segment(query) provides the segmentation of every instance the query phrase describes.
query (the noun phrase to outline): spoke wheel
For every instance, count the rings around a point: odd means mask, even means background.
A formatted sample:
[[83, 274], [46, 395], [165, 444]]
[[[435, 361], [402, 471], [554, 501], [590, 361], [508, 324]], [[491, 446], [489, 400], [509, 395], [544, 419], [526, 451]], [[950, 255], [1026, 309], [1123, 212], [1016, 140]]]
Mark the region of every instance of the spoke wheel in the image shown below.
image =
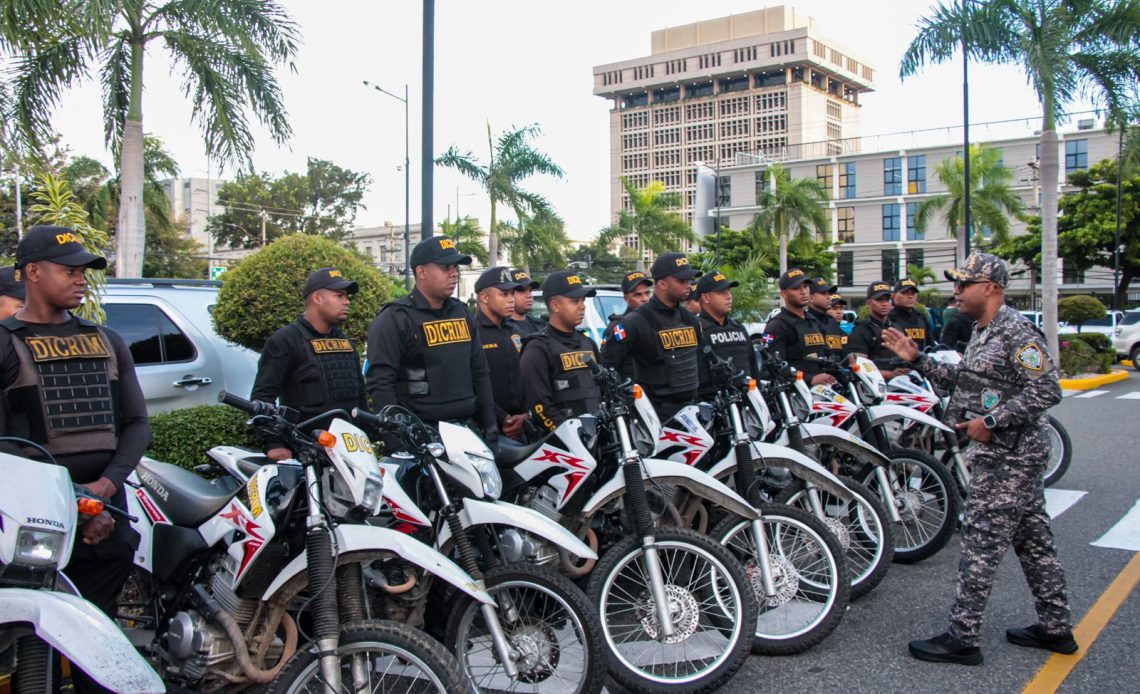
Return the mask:
[[[892, 528], [895, 541], [894, 561], [898, 563], [914, 563], [934, 555], [948, 542], [953, 532], [960, 509], [960, 498], [950, 473], [943, 464], [923, 452], [905, 449], [896, 449], [889, 454], [894, 475], [893, 495], [901, 519]], [[862, 475], [861, 483], [882, 499], [882, 491], [873, 469], [868, 467]]]

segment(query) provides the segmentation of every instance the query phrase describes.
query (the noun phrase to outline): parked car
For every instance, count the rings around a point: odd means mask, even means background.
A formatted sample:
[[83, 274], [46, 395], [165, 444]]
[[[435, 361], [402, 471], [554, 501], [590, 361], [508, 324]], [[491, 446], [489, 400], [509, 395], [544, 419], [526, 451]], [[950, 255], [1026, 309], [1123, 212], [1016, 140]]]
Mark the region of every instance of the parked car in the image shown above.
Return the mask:
[[1115, 332], [1113, 339], [1113, 345], [1119, 359], [1127, 359], [1131, 360], [1135, 369], [1140, 370], [1140, 309], [1135, 309], [1124, 314]]
[[211, 316], [221, 282], [200, 280], [154, 279], [109, 279], [102, 300], [107, 316], [106, 325], [122, 335], [132, 354], [149, 413], [153, 414], [201, 404], [215, 404], [218, 393], [223, 390], [244, 396], [251, 392], [259, 354], [222, 339], [214, 330]]
[[1066, 332], [1097, 333], [1105, 335], [1111, 338], [1115, 333], [1117, 327], [1123, 319], [1124, 315], [1122, 311], [1108, 311], [1103, 318], [1091, 320], [1084, 323], [1079, 326], [1071, 325], [1063, 322], [1059, 323], [1059, 331]]
[[[586, 299], [586, 309], [584, 321], [577, 329], [592, 339], [597, 345], [601, 346], [602, 336], [609, 323], [609, 319], [611, 315], [624, 313], [626, 306], [620, 285], [611, 285], [602, 284], [590, 286], [597, 291], [596, 297]], [[549, 312], [543, 300], [541, 290], [534, 292], [534, 305], [532, 311], [543, 320], [548, 320]]]

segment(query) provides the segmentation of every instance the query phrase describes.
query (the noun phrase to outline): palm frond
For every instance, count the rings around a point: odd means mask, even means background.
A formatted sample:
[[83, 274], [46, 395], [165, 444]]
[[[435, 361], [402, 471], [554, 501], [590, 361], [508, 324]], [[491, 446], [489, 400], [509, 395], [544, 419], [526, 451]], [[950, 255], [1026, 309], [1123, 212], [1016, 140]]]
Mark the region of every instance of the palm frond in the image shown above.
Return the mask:
[[123, 37], [118, 37], [101, 52], [99, 59], [102, 65], [100, 71], [100, 80], [102, 89], [105, 141], [115, 153], [121, 147], [122, 129], [125, 122], [130, 98], [131, 62], [131, 46]]

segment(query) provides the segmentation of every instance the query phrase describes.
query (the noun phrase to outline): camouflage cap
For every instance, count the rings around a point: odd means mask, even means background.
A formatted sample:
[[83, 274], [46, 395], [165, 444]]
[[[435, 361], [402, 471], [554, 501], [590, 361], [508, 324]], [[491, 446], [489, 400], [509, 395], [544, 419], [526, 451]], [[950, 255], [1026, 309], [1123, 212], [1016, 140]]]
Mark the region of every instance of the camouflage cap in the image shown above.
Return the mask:
[[968, 282], [987, 281], [992, 282], [1003, 288], [1007, 286], [1010, 280], [1010, 275], [1006, 263], [996, 256], [987, 253], [975, 252], [970, 256], [962, 267], [945, 271], [945, 277], [949, 280], [956, 282]]

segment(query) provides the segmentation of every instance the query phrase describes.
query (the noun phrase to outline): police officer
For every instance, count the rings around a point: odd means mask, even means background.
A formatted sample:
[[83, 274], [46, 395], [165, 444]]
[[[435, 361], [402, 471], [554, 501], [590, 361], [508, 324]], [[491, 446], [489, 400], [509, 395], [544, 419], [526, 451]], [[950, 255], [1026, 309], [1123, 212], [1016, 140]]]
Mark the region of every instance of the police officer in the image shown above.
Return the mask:
[[[333, 409], [342, 409], [348, 412], [357, 407], [367, 410], [367, 397], [361, 372], [359, 354], [355, 345], [339, 327], [348, 319], [351, 298], [358, 290], [358, 284], [347, 278], [336, 268], [325, 267], [310, 274], [302, 289], [304, 311], [296, 321], [276, 331], [267, 341], [261, 355], [250, 397], [255, 400], [283, 405], [298, 411], [301, 421]], [[294, 456], [284, 440], [266, 437], [262, 441], [268, 449], [267, 456], [273, 460], [284, 460]], [[329, 422], [317, 423], [317, 428], [327, 428]]]
[[[848, 303], [839, 293], [833, 293], [830, 297], [830, 305], [827, 312], [836, 322], [842, 324], [844, 311], [847, 309]], [[843, 343], [846, 344], [846, 336]]]
[[578, 276], [565, 270], [549, 274], [542, 287], [544, 301], [549, 309], [549, 324], [542, 332], [525, 338], [521, 361], [524, 401], [535, 422], [545, 431], [552, 431], [566, 419], [596, 411], [600, 403], [600, 390], [588, 367], [588, 360], [598, 361], [598, 353], [593, 341], [575, 329], [585, 318], [585, 298], [596, 296], [596, 291], [583, 284]]
[[[714, 272], [702, 276], [697, 283], [701, 306], [699, 317], [704, 340], [718, 357], [732, 360], [734, 373], [744, 371], [748, 376], [759, 380], [759, 370], [749, 335], [744, 327], [730, 316], [733, 302], [732, 289], [740, 284], [736, 281], [728, 279], [723, 273]], [[708, 401], [716, 395], [716, 386], [708, 367], [707, 359], [700, 358], [700, 397]]]
[[[614, 314], [609, 317], [610, 322], [603, 334], [602, 344], [603, 349], [608, 341], [612, 340], [616, 329], [624, 332], [623, 321], [628, 314], [648, 301], [652, 295], [653, 282], [643, 271], [635, 271], [626, 274], [622, 280], [622, 290], [627, 309], [621, 314]], [[627, 353], [621, 364], [616, 367], [617, 371], [625, 378], [633, 378], [633, 367], [632, 356]]]
[[960, 311], [957, 307], [957, 300], [954, 296], [947, 300], [947, 306], [943, 313], [943, 326], [938, 342], [959, 352], [963, 352], [972, 334], [974, 326], [974, 321]]
[[473, 316], [462, 302], [452, 296], [458, 283], [460, 265], [470, 265], [471, 257], [460, 253], [454, 240], [442, 235], [422, 240], [414, 247], [410, 260], [415, 276], [415, 287], [409, 295], [386, 305], [369, 326], [368, 334], [366, 386], [375, 408], [397, 403], [406, 407], [430, 425], [443, 420], [474, 421], [489, 444], [497, 441], [494, 403], [486, 361], [482, 348], [475, 339], [476, 329]]
[[690, 283], [690, 292], [685, 302], [685, 308], [694, 315], [698, 315], [701, 310], [700, 295], [700, 291], [696, 283]]
[[512, 271], [505, 266], [488, 268], [475, 283], [479, 311], [476, 316], [480, 342], [487, 362], [495, 405], [496, 422], [501, 432], [512, 439], [524, 439], [524, 427], [528, 418], [523, 403], [523, 391], [520, 370], [520, 355], [522, 340], [513, 322], [508, 319], [513, 310], [516, 292], [521, 285], [513, 279]]
[[533, 306], [533, 290], [539, 288], [540, 284], [531, 278], [527, 271], [520, 269], [511, 269], [512, 281], [519, 284], [518, 288], [514, 290], [514, 305], [510, 319], [517, 332], [523, 337], [537, 333], [545, 328], [546, 322], [529, 314]]
[[832, 297], [838, 288], [830, 284], [826, 279], [819, 277], [811, 281], [810, 289], [809, 304], [807, 308], [807, 315], [816, 320], [824, 337], [826, 345], [826, 354], [830, 356], [841, 356], [848, 337], [840, 326], [839, 322], [831, 314]]
[[701, 274], [693, 268], [684, 253], [670, 252], [658, 257], [651, 267], [651, 274], [654, 280], [654, 292], [649, 301], [630, 313], [623, 324], [625, 336], [614, 335], [614, 339], [607, 342], [602, 353], [603, 364], [617, 369], [628, 356], [632, 354], [635, 381], [645, 389], [663, 422], [679, 409], [696, 398], [699, 386], [698, 359], [700, 326], [696, 316], [683, 307], [683, 303], [691, 292], [690, 283]]
[[932, 343], [929, 323], [926, 317], [916, 309], [917, 302], [918, 286], [914, 280], [905, 277], [896, 284], [892, 298], [894, 308], [889, 314], [890, 326], [898, 329], [915, 341], [921, 351]]
[[801, 269], [791, 268], [778, 279], [783, 309], [765, 325], [765, 333], [771, 337], [770, 350], [781, 355], [791, 366], [804, 373], [804, 377], [810, 385], [830, 385], [835, 383], [834, 377], [823, 372], [816, 359], [827, 354], [827, 344], [820, 325], [806, 310], [810, 301], [811, 281]]
[[0, 268], [0, 320], [16, 314], [16, 313], [25, 307], [26, 293], [21, 271], [13, 267]]
[[[0, 321], [0, 433], [28, 439], [43, 446], [57, 463], [69, 469], [72, 480], [121, 508], [126, 508], [125, 481], [150, 443], [151, 433], [144, 399], [129, 348], [118, 333], [72, 315], [83, 300], [88, 269], [104, 270], [107, 260], [86, 251], [72, 229], [54, 226], [33, 226], [18, 244], [16, 256], [26, 290], [26, 305], [18, 313]], [[117, 521], [105, 512], [81, 524], [66, 572], [83, 597], [114, 618], [118, 595], [132, 567], [139, 539], [127, 521]], [[43, 459], [39, 449], [4, 442], [0, 448], [28, 458]], [[76, 678], [78, 692], [106, 691], [80, 673]]]
[[1079, 649], [1073, 637], [1063, 569], [1057, 555], [1043, 492], [1043, 473], [1050, 443], [1043, 427], [1047, 409], [1062, 400], [1057, 371], [1042, 335], [1029, 321], [1004, 303], [1004, 290], [1010, 278], [1005, 262], [990, 254], [974, 253], [962, 268], [945, 272], [954, 283], [962, 313], [978, 320], [963, 362], [953, 367], [921, 354], [915, 341], [893, 328], [884, 331], [883, 341], [941, 387], [955, 387], [946, 415], [947, 423], [965, 431], [971, 442], [965, 453], [972, 477], [961, 526], [962, 546], [954, 605], [950, 613], [948, 633], [908, 644], [912, 656], [922, 660], [976, 665], [981, 663], [980, 630], [997, 565], [1012, 544], [1035, 600], [1038, 624], [1006, 631], [1007, 640], [1015, 644], [1068, 654]]
[[910, 372], [905, 368], [891, 368], [890, 363], [896, 356], [882, 344], [881, 336], [884, 329], [890, 326], [889, 315], [892, 309], [891, 298], [891, 285], [883, 281], [879, 280], [869, 284], [867, 292], [867, 302], [869, 310], [868, 318], [857, 323], [850, 334], [844, 350], [845, 355], [856, 354], [869, 358], [882, 372], [883, 377], [887, 379]]

